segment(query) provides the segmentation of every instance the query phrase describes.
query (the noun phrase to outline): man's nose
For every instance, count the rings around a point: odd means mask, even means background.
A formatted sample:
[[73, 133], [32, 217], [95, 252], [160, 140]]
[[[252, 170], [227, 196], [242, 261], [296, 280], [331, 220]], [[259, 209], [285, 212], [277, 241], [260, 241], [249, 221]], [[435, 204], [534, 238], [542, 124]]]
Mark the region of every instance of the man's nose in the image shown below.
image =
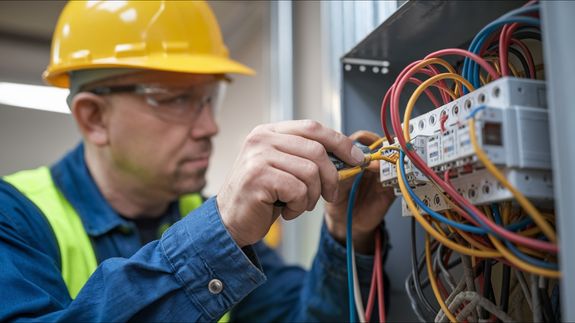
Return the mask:
[[210, 137], [215, 136], [219, 131], [214, 112], [212, 107], [207, 106], [203, 107], [197, 119], [192, 122], [191, 131], [191, 136], [195, 138]]

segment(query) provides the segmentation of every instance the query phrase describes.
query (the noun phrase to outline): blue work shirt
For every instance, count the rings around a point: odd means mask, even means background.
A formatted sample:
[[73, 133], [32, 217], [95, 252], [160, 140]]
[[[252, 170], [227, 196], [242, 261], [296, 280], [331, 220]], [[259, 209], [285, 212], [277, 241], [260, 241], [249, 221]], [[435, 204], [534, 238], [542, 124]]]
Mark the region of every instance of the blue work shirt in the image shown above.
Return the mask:
[[[56, 238], [47, 220], [34, 204], [8, 183], [0, 180], [0, 321], [192, 321], [214, 321], [233, 308], [232, 321], [343, 321], [348, 319], [346, 259], [345, 250], [323, 227], [318, 250], [311, 269], [307, 271], [299, 267], [286, 265], [277, 253], [261, 242], [249, 247], [239, 248], [222, 223], [215, 198], [210, 198], [200, 207], [181, 220], [174, 201], [164, 216], [174, 223], [159, 239], [142, 246], [136, 226], [115, 212], [98, 189], [85, 163], [83, 144], [78, 146], [50, 169], [56, 185], [80, 216], [84, 227], [92, 242], [99, 265], [75, 299], [71, 299], [61, 274], [61, 260]], [[357, 254], [357, 263], [361, 287], [365, 298], [369, 286], [373, 257]], [[221, 281], [223, 287], [219, 293], [208, 285], [215, 279]]]

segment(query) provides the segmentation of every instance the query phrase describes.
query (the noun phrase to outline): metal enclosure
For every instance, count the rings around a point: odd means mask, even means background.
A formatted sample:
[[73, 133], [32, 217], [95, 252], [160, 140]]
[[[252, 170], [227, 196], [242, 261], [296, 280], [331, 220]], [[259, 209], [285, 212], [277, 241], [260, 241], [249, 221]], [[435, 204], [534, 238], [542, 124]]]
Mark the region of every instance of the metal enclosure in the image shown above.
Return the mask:
[[[341, 97], [342, 129], [347, 135], [361, 129], [373, 131], [382, 135], [380, 120], [380, 104], [388, 88], [406, 65], [436, 50], [455, 47], [465, 49], [474, 36], [483, 26], [507, 12], [523, 5], [523, 1], [412, 1], [405, 3], [391, 16], [343, 57], [341, 61], [342, 81]], [[555, 202], [559, 225], [561, 255], [563, 321], [575, 321], [575, 308], [567, 306], [575, 301], [575, 257], [567, 255], [567, 251], [575, 244], [571, 233], [575, 231], [575, 218], [569, 214], [569, 197], [575, 177], [569, 166], [575, 159], [575, 145], [567, 141], [569, 147], [559, 146], [559, 138], [573, 137], [575, 114], [568, 98], [571, 78], [575, 73], [575, 65], [570, 58], [575, 48], [571, 33], [575, 28], [575, 3], [568, 1], [542, 1], [542, 17], [543, 41], [548, 87], [548, 97], [554, 178], [556, 187]], [[388, 314], [389, 321], [416, 321], [416, 316], [411, 311], [411, 307], [404, 290], [404, 282], [410, 270], [410, 260], [409, 219], [401, 218], [401, 204], [397, 200], [386, 217], [386, 223], [390, 236], [391, 249], [387, 259], [386, 268], [391, 284], [390, 310]], [[414, 116], [427, 112], [431, 106], [422, 96], [415, 108]]]

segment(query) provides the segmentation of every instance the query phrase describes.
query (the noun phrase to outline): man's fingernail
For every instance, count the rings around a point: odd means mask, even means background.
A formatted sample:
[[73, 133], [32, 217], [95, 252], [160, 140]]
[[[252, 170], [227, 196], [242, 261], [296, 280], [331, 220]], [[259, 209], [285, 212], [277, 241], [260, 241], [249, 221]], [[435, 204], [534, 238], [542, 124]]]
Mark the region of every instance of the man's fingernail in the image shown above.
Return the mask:
[[362, 150], [355, 146], [352, 146], [351, 154], [354, 161], [356, 165], [362, 164], [364, 160], [364, 154]]

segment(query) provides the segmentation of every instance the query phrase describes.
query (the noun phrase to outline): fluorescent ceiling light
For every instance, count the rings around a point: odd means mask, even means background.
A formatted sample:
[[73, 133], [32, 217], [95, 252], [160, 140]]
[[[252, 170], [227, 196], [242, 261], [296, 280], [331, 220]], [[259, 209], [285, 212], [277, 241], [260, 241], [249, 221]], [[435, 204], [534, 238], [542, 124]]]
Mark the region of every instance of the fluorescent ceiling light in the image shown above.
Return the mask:
[[66, 103], [66, 98], [69, 92], [67, 89], [62, 89], [53, 87], [14, 83], [0, 82], [0, 104], [23, 108], [35, 109], [61, 113], [71, 113]]

